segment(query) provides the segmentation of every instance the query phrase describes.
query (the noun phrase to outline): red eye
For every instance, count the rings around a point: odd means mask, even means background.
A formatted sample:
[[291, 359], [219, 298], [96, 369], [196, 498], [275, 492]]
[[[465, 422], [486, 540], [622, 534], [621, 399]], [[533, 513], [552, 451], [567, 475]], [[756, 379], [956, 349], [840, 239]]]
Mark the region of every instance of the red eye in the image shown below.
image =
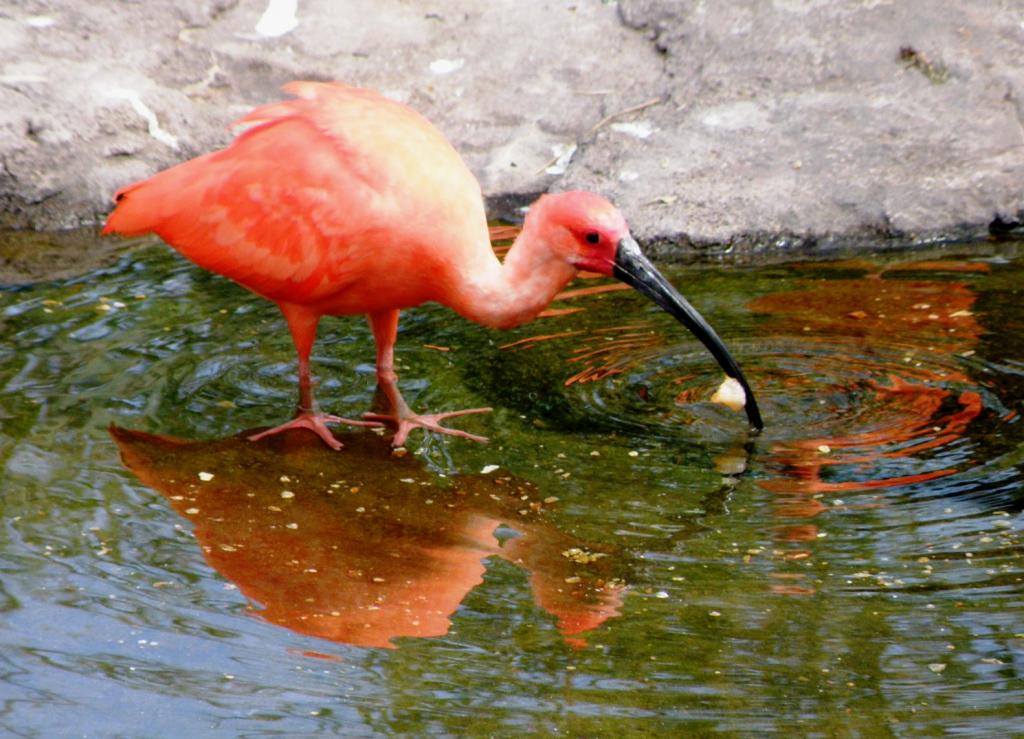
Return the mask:
[[586, 241], [591, 244], [598, 244], [600, 241], [600, 236], [598, 232], [592, 232], [588, 232], [585, 236]]

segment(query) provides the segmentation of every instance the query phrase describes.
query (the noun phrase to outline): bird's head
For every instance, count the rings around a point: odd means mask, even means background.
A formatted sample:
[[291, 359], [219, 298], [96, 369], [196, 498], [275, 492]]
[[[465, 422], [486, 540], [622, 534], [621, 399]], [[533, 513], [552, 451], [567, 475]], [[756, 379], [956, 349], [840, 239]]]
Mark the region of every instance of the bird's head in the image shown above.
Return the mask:
[[641, 292], [683, 324], [707, 347], [727, 375], [737, 380], [745, 392], [745, 411], [752, 426], [759, 431], [763, 428], [763, 422], [754, 396], [740, 368], [714, 330], [700, 314], [660, 273], [644, 255], [631, 235], [625, 219], [616, 207], [602, 196], [587, 192], [565, 192], [542, 196], [530, 209], [523, 230], [540, 230], [540, 239], [559, 257], [576, 269], [590, 271], [620, 280]]
[[556, 255], [577, 269], [613, 276], [614, 262], [618, 245], [622, 240], [632, 240], [627, 223], [617, 208], [605, 198], [594, 193], [577, 191], [544, 195], [532, 205], [527, 216], [526, 228], [535, 227], [544, 231], [541, 239]]

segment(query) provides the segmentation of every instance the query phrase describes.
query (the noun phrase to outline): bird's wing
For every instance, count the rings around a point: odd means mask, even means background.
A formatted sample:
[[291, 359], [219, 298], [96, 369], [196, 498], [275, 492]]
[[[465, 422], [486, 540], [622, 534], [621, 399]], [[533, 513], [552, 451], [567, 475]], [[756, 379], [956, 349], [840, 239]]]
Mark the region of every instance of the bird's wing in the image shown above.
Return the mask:
[[292, 83], [284, 88], [300, 98], [257, 108], [237, 123], [251, 126], [226, 149], [193, 159], [119, 191], [104, 232], [131, 234], [154, 232], [199, 265], [224, 275], [269, 298], [309, 303], [341, 289], [363, 275], [375, 250], [411, 247], [415, 235], [449, 211], [464, 207], [468, 193], [482, 203], [478, 185], [457, 154], [435, 128], [412, 110], [367, 91], [324, 83]]

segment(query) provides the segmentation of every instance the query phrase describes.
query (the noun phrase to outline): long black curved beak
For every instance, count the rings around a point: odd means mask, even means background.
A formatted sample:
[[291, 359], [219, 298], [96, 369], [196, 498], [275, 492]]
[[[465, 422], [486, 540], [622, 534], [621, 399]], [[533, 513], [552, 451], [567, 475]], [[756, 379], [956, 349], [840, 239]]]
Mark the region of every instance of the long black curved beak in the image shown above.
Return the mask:
[[643, 254], [635, 240], [628, 236], [618, 243], [613, 272], [615, 277], [644, 294], [688, 328], [705, 346], [715, 358], [725, 373], [739, 382], [745, 393], [745, 411], [752, 427], [760, 432], [764, 426], [756, 400], [750, 387], [739, 366], [715, 331], [692, 305], [666, 280]]

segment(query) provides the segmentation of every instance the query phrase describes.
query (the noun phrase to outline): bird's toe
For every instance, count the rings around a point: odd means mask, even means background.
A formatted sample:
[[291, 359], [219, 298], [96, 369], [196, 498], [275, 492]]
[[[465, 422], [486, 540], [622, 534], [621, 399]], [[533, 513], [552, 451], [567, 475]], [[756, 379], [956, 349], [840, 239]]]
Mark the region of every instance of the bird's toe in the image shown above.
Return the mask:
[[398, 415], [390, 414], [364, 413], [363, 417], [370, 420], [386, 422], [396, 427], [396, 432], [391, 444], [396, 447], [403, 446], [412, 430], [418, 428], [456, 437], [463, 438], [481, 443], [487, 443], [489, 438], [441, 425], [441, 421], [448, 418], [472, 414], [491, 412], [492, 408], [477, 408], [433, 414], [426, 414], [422, 415], [411, 413]]
[[335, 450], [343, 449], [343, 444], [337, 439], [327, 425], [329, 423], [342, 423], [359, 426], [378, 426], [382, 424], [369, 421], [356, 421], [336, 416], [321, 414], [303, 413], [289, 421], [276, 427], [266, 430], [248, 437], [250, 441], [257, 441], [282, 432], [297, 429], [305, 429], [315, 433], [330, 447]]

